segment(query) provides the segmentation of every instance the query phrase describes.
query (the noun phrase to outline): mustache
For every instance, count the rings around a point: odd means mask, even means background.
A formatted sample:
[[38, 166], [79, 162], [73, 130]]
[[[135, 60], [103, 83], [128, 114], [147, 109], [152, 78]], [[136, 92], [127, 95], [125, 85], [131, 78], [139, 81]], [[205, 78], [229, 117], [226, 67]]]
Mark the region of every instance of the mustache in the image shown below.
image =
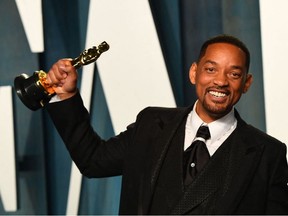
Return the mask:
[[219, 90], [224, 93], [229, 94], [230, 94], [230, 90], [225, 86], [211, 86], [207, 88], [206, 91], [206, 92], [213, 91], [218, 91], [216, 90], [220, 91]]

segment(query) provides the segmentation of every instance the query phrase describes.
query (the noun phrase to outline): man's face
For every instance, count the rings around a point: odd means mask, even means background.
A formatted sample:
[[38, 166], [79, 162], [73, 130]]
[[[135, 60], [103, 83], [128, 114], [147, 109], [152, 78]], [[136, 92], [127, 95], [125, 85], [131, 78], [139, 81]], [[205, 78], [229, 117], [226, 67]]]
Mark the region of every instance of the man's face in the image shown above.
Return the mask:
[[226, 43], [216, 43], [208, 46], [205, 55], [203, 56], [198, 64], [193, 63], [190, 69], [190, 80], [192, 84], [195, 84], [196, 88], [196, 92], [199, 100], [196, 107], [196, 111], [202, 120], [208, 123], [222, 117], [228, 113], [238, 101], [243, 93], [245, 93], [249, 88], [252, 82], [252, 78], [251, 74], [247, 74], [245, 53], [239, 47]]

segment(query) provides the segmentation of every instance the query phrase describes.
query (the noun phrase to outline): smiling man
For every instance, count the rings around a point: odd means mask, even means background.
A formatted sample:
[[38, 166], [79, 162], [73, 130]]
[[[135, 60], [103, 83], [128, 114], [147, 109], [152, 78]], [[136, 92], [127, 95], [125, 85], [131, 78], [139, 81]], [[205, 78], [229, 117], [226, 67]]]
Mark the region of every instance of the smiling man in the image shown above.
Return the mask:
[[119, 214], [218, 214], [222, 215], [241, 214], [288, 214], [288, 170], [285, 144], [244, 122], [234, 107], [244, 93], [248, 91], [252, 81], [252, 75], [248, 73], [250, 60], [250, 54], [245, 45], [237, 38], [225, 35], [220, 35], [206, 41], [201, 48], [198, 60], [191, 66], [189, 75], [192, 84], [196, 85], [198, 99], [193, 106], [184, 108], [172, 108], [148, 107], [139, 113], [135, 122], [128, 126], [126, 130], [118, 135], [107, 140], [103, 140], [91, 127], [89, 114], [84, 106], [77, 88], [77, 71], [71, 64], [70, 59], [63, 59], [54, 64], [47, 76], [48, 80], [53, 87], [60, 101], [48, 103], [47, 109], [72, 158], [83, 175], [90, 177], [104, 177], [122, 175], [122, 187]]
[[198, 63], [193, 63], [190, 70], [190, 82], [196, 85], [196, 91], [200, 102], [197, 105], [196, 110], [198, 114], [203, 121], [210, 122], [219, 119], [228, 113], [238, 101], [243, 93], [246, 93], [252, 83], [252, 75], [248, 73], [250, 59], [248, 59], [250, 55], [244, 45], [245, 44], [238, 43], [241, 48], [235, 45], [228, 43], [231, 38], [227, 36], [227, 42], [215, 43], [211, 39], [208, 43], [213, 43], [208, 46], [205, 44], [202, 49], [206, 49], [202, 51], [202, 52]]

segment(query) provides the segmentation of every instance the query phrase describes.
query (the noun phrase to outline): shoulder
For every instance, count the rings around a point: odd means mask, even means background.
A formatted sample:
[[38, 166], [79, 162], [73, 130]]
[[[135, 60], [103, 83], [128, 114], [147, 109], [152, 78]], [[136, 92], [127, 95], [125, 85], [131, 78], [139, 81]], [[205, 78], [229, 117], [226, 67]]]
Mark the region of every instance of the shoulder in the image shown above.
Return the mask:
[[252, 125], [248, 124], [242, 119], [238, 113], [237, 111], [236, 113], [236, 117], [238, 121], [238, 127], [241, 134], [247, 141], [248, 139], [250, 143], [259, 144], [263, 144], [269, 148], [275, 148], [286, 149], [286, 144], [281, 141], [278, 139], [268, 134], [268, 133], [257, 128]]
[[160, 118], [176, 118], [180, 115], [181, 116], [187, 114], [191, 111], [192, 108], [188, 107], [146, 107], [146, 108], [139, 112], [138, 116], [137, 114], [137, 119], [138, 119], [145, 116], [145, 117]]
[[157, 125], [161, 127], [165, 125], [172, 125], [170, 124], [176, 125], [188, 115], [192, 108], [188, 107], [153, 107], [149, 106], [151, 107], [147, 107], [139, 112], [136, 118], [136, 122], [132, 125], [136, 126], [135, 125], [139, 126], [140, 125], [145, 128], [148, 129], [148, 127], [153, 127], [153, 125]]
[[264, 141], [268, 143], [276, 143], [280, 145], [284, 144], [285, 146], [285, 144], [276, 138], [257, 128], [253, 126], [248, 124], [247, 127], [247, 128], [255, 138], [255, 139], [260, 138]]
[[286, 144], [281, 141], [275, 137], [257, 128], [252, 125], [248, 124], [245, 121], [244, 124], [244, 126], [242, 121], [242, 126], [241, 132], [245, 138], [246, 139], [251, 143], [263, 145], [267, 150], [271, 151], [275, 151], [279, 150], [287, 152], [286, 151]]
[[161, 113], [166, 114], [173, 113], [182, 112], [190, 108], [188, 107], [162, 107], [151, 106], [147, 107], [140, 111], [140, 113]]

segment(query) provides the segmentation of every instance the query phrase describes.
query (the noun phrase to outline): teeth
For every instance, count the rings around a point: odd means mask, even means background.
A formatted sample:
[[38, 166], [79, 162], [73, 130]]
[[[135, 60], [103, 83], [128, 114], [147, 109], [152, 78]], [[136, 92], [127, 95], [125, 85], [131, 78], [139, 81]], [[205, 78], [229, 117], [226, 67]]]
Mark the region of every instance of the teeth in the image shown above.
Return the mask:
[[213, 91], [208, 92], [214, 96], [219, 97], [224, 97], [227, 95], [224, 93]]

